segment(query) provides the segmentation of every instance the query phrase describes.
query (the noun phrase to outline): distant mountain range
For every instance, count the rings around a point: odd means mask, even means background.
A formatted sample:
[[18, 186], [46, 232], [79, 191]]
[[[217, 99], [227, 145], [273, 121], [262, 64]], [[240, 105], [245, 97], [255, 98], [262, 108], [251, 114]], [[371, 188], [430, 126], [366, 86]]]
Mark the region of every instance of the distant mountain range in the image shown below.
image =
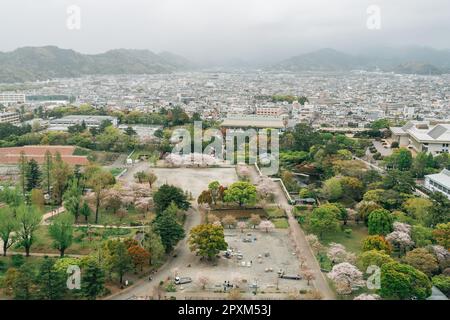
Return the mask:
[[371, 50], [364, 54], [352, 55], [331, 49], [322, 49], [317, 51], [299, 55], [283, 61], [270, 67], [271, 70], [283, 70], [296, 72], [305, 71], [338, 71], [353, 70], [357, 69], [373, 71], [378, 69], [384, 71], [408, 74], [430, 74], [435, 75], [445, 73], [450, 73], [450, 50], [438, 50], [430, 48], [420, 47], [409, 47], [407, 48], [379, 48]]
[[[133, 50], [123, 49], [111, 50], [101, 54], [82, 54], [73, 50], [63, 49], [53, 46], [43, 47], [23, 47], [10, 52], [0, 52], [0, 83], [7, 83], [42, 80], [65, 77], [76, 77], [86, 75], [119, 74], [145, 74], [168, 73], [180, 71], [193, 70], [201, 67], [178, 55], [168, 52], [156, 54], [148, 50]], [[370, 50], [363, 54], [353, 55], [330, 49], [324, 49], [299, 55], [269, 66], [262, 67], [262, 69], [273, 71], [289, 71], [293, 72], [310, 71], [345, 71], [358, 69], [371, 71], [376, 70], [389, 71], [407, 74], [429, 74], [436, 75], [444, 73], [450, 73], [450, 51], [423, 47], [409, 47], [407, 48], [378, 48]], [[239, 68], [250, 69], [250, 65], [237, 58], [220, 67], [227, 68]]]
[[62, 49], [52, 46], [44, 47], [23, 47], [11, 52], [0, 53], [0, 82], [4, 82], [8, 83], [52, 79], [50, 78], [75, 77], [91, 74], [145, 74], [166, 73], [187, 70], [193, 67], [193, 64], [183, 57], [167, 52], [156, 54], [147, 50], [131, 50], [121, 49], [113, 50], [100, 54], [91, 55], [78, 53], [72, 50]]

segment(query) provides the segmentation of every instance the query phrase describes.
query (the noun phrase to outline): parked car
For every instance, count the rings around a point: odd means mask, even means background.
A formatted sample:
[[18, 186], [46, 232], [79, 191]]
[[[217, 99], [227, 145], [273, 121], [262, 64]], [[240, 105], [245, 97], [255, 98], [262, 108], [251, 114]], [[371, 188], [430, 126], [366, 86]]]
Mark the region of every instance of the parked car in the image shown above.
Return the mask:
[[190, 283], [192, 282], [192, 278], [188, 277], [175, 277], [175, 283], [176, 285], [180, 285]]

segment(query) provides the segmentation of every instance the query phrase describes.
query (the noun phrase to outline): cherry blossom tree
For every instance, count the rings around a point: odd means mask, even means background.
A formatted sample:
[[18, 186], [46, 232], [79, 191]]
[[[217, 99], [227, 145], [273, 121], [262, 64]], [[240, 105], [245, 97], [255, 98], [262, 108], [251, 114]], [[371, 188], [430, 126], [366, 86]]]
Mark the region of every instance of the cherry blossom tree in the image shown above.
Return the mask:
[[315, 276], [313, 272], [310, 270], [304, 270], [302, 274], [304, 278], [307, 282], [308, 287], [310, 285], [310, 281], [311, 281], [315, 280]]
[[394, 231], [388, 235], [387, 234], [386, 239], [392, 246], [398, 250], [400, 254], [404, 254], [410, 248], [414, 246], [414, 242], [412, 241], [411, 236], [407, 233], [399, 231]]
[[243, 221], [239, 221], [237, 225], [238, 229], [242, 230], [240, 231], [243, 232], [244, 232], [244, 229], [247, 228], [247, 224]]
[[250, 172], [247, 166], [239, 165], [238, 165], [236, 169], [237, 173], [237, 174], [241, 179], [248, 180], [250, 176]]
[[430, 247], [430, 251], [433, 252], [436, 257], [439, 264], [440, 269], [443, 271], [448, 268], [450, 267], [450, 252], [442, 246], [438, 245], [433, 245], [431, 246]]
[[200, 285], [201, 285], [203, 291], [204, 289], [205, 291], [206, 287], [210, 281], [210, 279], [206, 276], [202, 274], [199, 274], [197, 280]]
[[237, 220], [231, 215], [226, 215], [222, 220], [222, 224], [230, 229], [235, 227], [237, 224]]
[[344, 262], [354, 263], [356, 261], [356, 257], [353, 253], [347, 252], [345, 247], [341, 244], [335, 243], [331, 243], [329, 246], [327, 253], [327, 257], [331, 260], [333, 264], [338, 264]]
[[268, 220], [264, 220], [259, 224], [258, 228], [265, 231], [267, 233], [275, 228], [274, 224], [270, 221]]
[[207, 217], [207, 219], [208, 223], [213, 224], [218, 221], [220, 221], [220, 220], [216, 215], [212, 214], [208, 214]]
[[214, 226], [222, 226], [221, 222], [219, 221], [221, 220], [218, 220], [214, 222], [211, 224]]
[[363, 276], [362, 272], [358, 270], [355, 266], [349, 263], [346, 262], [335, 265], [332, 269], [328, 274], [328, 277], [333, 281], [336, 287], [336, 291], [340, 294], [350, 294], [354, 290], [360, 287], [364, 286]]
[[274, 197], [275, 184], [270, 178], [266, 177], [265, 177], [260, 180], [260, 181], [257, 186], [257, 191], [261, 198], [266, 199], [270, 201], [273, 201]]
[[393, 230], [396, 231], [406, 233], [409, 235], [411, 235], [411, 225], [404, 223], [398, 222], [394, 222], [393, 225]]
[[309, 234], [305, 237], [312, 249], [315, 253], [317, 253], [323, 251], [324, 247], [323, 246], [320, 242], [317, 236], [313, 234]]

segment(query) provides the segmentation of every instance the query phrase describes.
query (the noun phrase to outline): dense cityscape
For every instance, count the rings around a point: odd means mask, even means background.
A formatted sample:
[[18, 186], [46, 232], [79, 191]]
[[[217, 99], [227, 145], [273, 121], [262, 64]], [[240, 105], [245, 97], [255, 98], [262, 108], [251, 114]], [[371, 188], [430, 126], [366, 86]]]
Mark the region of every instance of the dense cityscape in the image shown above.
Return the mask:
[[[300, 302], [308, 300], [448, 300], [450, 293], [450, 51], [441, 48], [392, 46], [377, 53], [321, 49], [263, 63], [199, 63], [169, 52], [154, 53], [146, 49], [114, 49], [100, 53], [82, 53], [45, 44], [0, 52], [0, 300], [125, 300], [233, 300], [292, 300]], [[177, 314], [211, 316], [214, 309], [197, 309], [186, 302]], [[270, 304], [261, 304], [258, 314], [268, 316]], [[71, 6], [68, 15], [78, 12]]]

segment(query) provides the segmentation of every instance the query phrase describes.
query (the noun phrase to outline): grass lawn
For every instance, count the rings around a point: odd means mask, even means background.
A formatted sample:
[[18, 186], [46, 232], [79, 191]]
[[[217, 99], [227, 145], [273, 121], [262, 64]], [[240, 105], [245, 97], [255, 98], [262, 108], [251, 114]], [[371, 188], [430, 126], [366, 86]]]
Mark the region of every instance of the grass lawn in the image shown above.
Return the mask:
[[115, 177], [116, 177], [125, 169], [123, 168], [113, 168], [111, 169], [110, 170], [111, 174]]
[[364, 238], [368, 236], [367, 228], [362, 224], [357, 225], [349, 225], [345, 226], [353, 231], [349, 237], [342, 231], [330, 234], [325, 234], [321, 240], [321, 244], [327, 245], [333, 242], [341, 244], [345, 246], [347, 250], [359, 255], [361, 251], [361, 243]]
[[[99, 214], [98, 225], [124, 226], [136, 226], [145, 224], [150, 222], [155, 218], [155, 214], [150, 212], [145, 215], [137, 212], [134, 208], [130, 208], [126, 216], [120, 217], [112, 212], [108, 212], [100, 208]], [[88, 218], [88, 224], [95, 224], [95, 211]], [[86, 224], [84, 216], [80, 216], [78, 220], [78, 224]]]
[[277, 207], [270, 207], [265, 209], [269, 218], [279, 218], [286, 217], [286, 213], [285, 210], [282, 209]]
[[289, 226], [288, 220], [285, 218], [276, 218], [278, 219], [273, 219], [271, 220], [273, 224], [274, 224], [276, 228], [281, 229], [287, 229]]

